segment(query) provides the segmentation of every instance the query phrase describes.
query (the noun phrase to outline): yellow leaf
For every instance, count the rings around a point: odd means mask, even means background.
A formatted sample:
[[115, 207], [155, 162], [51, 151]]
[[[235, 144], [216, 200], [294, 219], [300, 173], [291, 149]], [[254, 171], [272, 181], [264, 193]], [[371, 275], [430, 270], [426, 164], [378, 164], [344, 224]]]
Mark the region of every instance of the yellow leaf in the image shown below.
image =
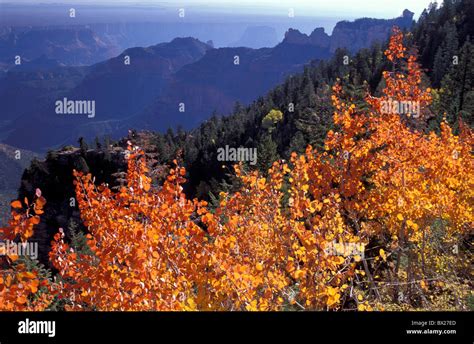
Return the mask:
[[295, 278], [297, 279], [304, 278], [306, 274], [306, 272], [302, 270], [299, 270], [295, 272]]

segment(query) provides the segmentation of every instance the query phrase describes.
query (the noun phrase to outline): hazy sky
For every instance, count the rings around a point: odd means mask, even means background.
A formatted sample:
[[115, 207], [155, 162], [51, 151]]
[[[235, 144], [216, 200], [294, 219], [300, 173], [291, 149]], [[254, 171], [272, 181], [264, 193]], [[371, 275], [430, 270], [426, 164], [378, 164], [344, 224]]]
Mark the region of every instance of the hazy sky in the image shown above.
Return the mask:
[[105, 4], [152, 4], [176, 7], [195, 6], [211, 7], [212, 10], [221, 9], [231, 9], [238, 12], [241, 10], [245, 12], [250, 12], [254, 7], [259, 13], [266, 12], [273, 14], [285, 11], [289, 8], [294, 8], [295, 15], [316, 16], [342, 14], [349, 14], [353, 17], [362, 16], [374, 16], [387, 18], [391, 18], [399, 15], [406, 8], [416, 13], [414, 18], [418, 18], [422, 10], [428, 6], [431, 0], [292, 0], [206, 0], [189, 0], [167, 1], [145, 0], [38, 0], [34, 1], [30, 0], [0, 0], [0, 3], [54, 3], [77, 4], [96, 4], [100, 3]]

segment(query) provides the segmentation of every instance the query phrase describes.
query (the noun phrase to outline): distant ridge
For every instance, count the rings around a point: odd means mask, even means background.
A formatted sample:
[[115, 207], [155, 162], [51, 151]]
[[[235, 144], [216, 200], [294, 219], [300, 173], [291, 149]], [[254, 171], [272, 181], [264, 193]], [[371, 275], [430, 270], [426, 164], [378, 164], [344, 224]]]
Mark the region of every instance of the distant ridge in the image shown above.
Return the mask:
[[352, 21], [342, 21], [338, 22], [333, 30], [332, 35], [328, 35], [322, 27], [315, 29], [309, 36], [294, 29], [289, 29], [285, 35], [284, 42], [299, 44], [309, 44], [329, 49], [332, 54], [338, 48], [345, 48], [354, 53], [363, 48], [367, 48], [376, 41], [381, 42], [385, 41], [389, 35], [392, 27], [397, 26], [401, 28], [409, 28], [414, 24], [413, 17], [414, 13], [405, 9], [400, 17], [392, 19], [383, 19], [363, 18]]
[[[7, 124], [0, 124], [0, 134], [6, 137], [3, 141], [13, 146], [44, 151], [63, 145], [76, 143], [79, 136], [91, 141], [97, 136], [122, 137], [130, 128], [162, 131], [180, 126], [187, 129], [195, 127], [215, 113], [224, 114], [230, 112], [236, 103], [247, 104], [263, 95], [291, 75], [302, 71], [305, 65], [314, 60], [324, 60], [330, 58], [339, 46], [354, 51], [369, 46], [377, 41], [382, 42], [386, 40], [394, 24], [404, 28], [412, 25], [413, 13], [405, 9], [403, 16], [393, 19], [359, 19], [352, 22], [341, 22], [337, 24], [332, 35], [327, 35], [323, 28], [315, 28], [309, 36], [294, 29], [289, 29], [282, 42], [271, 48], [252, 49], [247, 47], [221, 48], [217, 49], [192, 37], [179, 38], [144, 48], [139, 47], [127, 49], [117, 56], [88, 67], [63, 67], [61, 63], [43, 55], [31, 62], [30, 67], [37, 65], [37, 70], [29, 71], [13, 67], [0, 82], [0, 98], [6, 111]], [[83, 100], [94, 100], [97, 104], [97, 116], [92, 119], [82, 116], [58, 116], [54, 109], [54, 101], [63, 98]], [[103, 46], [103, 41], [93, 38], [91, 49], [98, 49]], [[77, 31], [74, 37], [82, 37], [81, 31]], [[93, 33], [87, 32], [85, 37], [95, 37]], [[129, 66], [123, 62], [127, 57], [130, 61]], [[26, 103], [22, 99], [33, 100]]]

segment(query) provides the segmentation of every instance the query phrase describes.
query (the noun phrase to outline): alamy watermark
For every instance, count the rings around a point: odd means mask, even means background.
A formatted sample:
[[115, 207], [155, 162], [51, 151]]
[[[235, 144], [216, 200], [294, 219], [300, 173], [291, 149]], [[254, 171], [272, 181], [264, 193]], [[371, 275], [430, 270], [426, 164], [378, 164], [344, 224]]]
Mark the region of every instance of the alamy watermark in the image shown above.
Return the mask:
[[400, 100], [401, 101], [390, 99], [381, 101], [381, 110], [382, 114], [393, 114], [406, 115], [410, 116], [414, 118], [420, 118], [420, 101]]
[[0, 256], [27, 256], [34, 260], [38, 258], [38, 242], [16, 242], [9, 240], [4, 241], [0, 241]]
[[55, 103], [55, 110], [56, 114], [61, 114], [82, 115], [87, 115], [88, 118], [95, 118], [95, 100], [70, 100], [66, 97], [61, 100], [57, 100]]
[[365, 252], [365, 243], [344, 243], [332, 241], [325, 248], [325, 253], [329, 255], [333, 255], [337, 256], [338, 255], [347, 257], [352, 256], [360, 256], [364, 260]]
[[250, 148], [242, 147], [236, 148], [227, 146], [218, 148], [217, 153], [218, 153], [217, 160], [220, 161], [243, 162], [249, 162], [250, 165], [255, 165], [257, 162], [257, 148]]
[[45, 321], [31, 320], [27, 317], [25, 320], [18, 323], [18, 334], [45, 334], [51, 338], [55, 337], [56, 331], [56, 321]]

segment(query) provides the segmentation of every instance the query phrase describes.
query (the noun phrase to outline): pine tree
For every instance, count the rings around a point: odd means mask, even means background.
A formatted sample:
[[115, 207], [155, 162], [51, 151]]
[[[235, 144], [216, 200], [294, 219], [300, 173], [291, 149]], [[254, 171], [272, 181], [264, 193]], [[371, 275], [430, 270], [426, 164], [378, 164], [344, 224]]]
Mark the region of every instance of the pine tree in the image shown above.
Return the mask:
[[274, 142], [270, 133], [267, 133], [263, 135], [257, 148], [257, 165], [259, 170], [264, 171], [268, 170], [271, 166], [273, 162], [278, 160], [279, 156], [277, 150], [277, 146], [275, 142]]
[[433, 86], [439, 87], [442, 79], [448, 72], [453, 65], [453, 60], [458, 50], [458, 40], [457, 33], [455, 25], [450, 23], [446, 23], [443, 28], [444, 37], [443, 41], [437, 50], [434, 60], [433, 69]]
[[459, 59], [459, 63], [451, 68], [450, 73], [446, 74], [441, 83], [440, 98], [440, 108], [448, 114], [448, 122], [455, 123], [459, 116], [468, 124], [472, 126], [474, 122], [472, 114], [474, 110], [474, 63], [472, 59], [474, 52], [474, 45], [468, 41], [462, 47]]
[[82, 157], [86, 157], [87, 155], [88, 146], [84, 138], [82, 137], [81, 136], [78, 140]]

